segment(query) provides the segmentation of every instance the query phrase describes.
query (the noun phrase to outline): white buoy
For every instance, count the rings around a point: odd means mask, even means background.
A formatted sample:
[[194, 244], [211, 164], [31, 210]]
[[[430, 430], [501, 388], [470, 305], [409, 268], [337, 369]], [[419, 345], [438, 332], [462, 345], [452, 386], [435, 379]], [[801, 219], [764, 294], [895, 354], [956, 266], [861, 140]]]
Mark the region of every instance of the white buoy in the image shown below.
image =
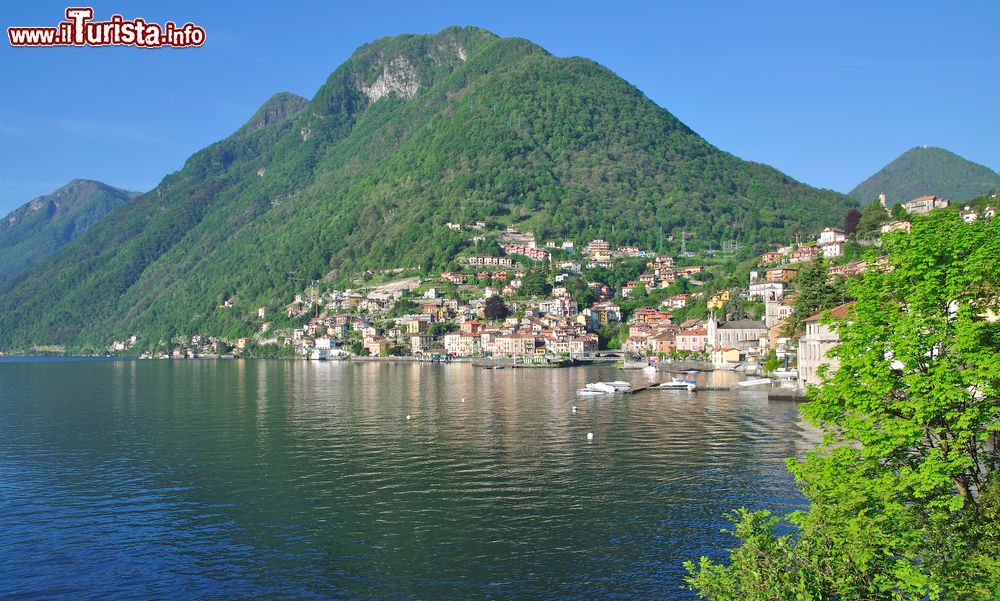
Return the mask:
[[588, 432], [587, 437], [588, 440], [592, 440], [594, 436], [592, 432]]
[[463, 397], [461, 400], [462, 403], [464, 403], [466, 399]]
[[576, 413], [577, 409], [577, 406], [573, 405], [575, 406], [572, 406], [572, 412], [575, 413]]
[[407, 414], [406, 417], [407, 420], [410, 420], [411, 419], [411, 415]]

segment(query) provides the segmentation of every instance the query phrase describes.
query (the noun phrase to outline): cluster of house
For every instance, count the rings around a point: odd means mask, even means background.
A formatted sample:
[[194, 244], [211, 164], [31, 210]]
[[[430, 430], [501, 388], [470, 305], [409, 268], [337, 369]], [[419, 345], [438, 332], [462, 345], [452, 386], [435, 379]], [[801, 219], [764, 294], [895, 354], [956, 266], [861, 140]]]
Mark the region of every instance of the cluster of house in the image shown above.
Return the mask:
[[[704, 267], [699, 265], [680, 267], [675, 267], [673, 257], [656, 256], [646, 264], [647, 270], [641, 274], [638, 279], [627, 283], [621, 289], [622, 298], [630, 298], [638, 287], [642, 286], [647, 290], [654, 288], [667, 288], [677, 282], [679, 278], [685, 277], [690, 278], [704, 271]], [[686, 305], [686, 294], [672, 298], [672, 308], [680, 308]]]
[[507, 255], [519, 255], [524, 256], [534, 261], [551, 261], [551, 255], [549, 252], [531, 247], [519, 245], [508, 244], [503, 247]]
[[[510, 317], [499, 323], [484, 323], [487, 297], [467, 301], [442, 297], [432, 287], [416, 302], [419, 312], [399, 316], [387, 321], [385, 312], [402, 298], [403, 288], [388, 295], [381, 294], [330, 291], [315, 299], [299, 295], [289, 308], [308, 315], [315, 303], [322, 306], [320, 313], [286, 339], [266, 342], [294, 345], [298, 352], [307, 355], [313, 350], [331, 350], [355, 338], [370, 355], [384, 355], [396, 349], [407, 349], [410, 354], [418, 355], [446, 353], [453, 356], [583, 355], [598, 350], [598, 336], [593, 332], [603, 324], [621, 320], [621, 308], [604, 299], [581, 311], [575, 302], [565, 294], [542, 300], [510, 301], [510, 308], [518, 313], [518, 317]], [[391, 320], [391, 327], [374, 326], [375, 320], [384, 324]], [[445, 332], [433, 335], [435, 325]], [[351, 312], [332, 313], [338, 309]]]
[[[175, 336], [170, 342], [169, 354], [160, 355], [163, 357], [182, 358], [211, 357], [231, 357], [231, 344], [223, 338], [214, 336], [205, 336], [197, 334], [189, 337], [183, 336]], [[123, 340], [116, 340], [108, 348], [108, 353], [126, 352], [138, 343], [140, 339], [140, 334], [135, 334]], [[243, 348], [249, 342], [249, 338], [244, 338], [237, 342], [238, 348]], [[139, 358], [152, 358], [152, 353], [148, 351], [142, 354]]]
[[[414, 277], [408, 285], [382, 286], [367, 290], [333, 290], [298, 294], [283, 310], [288, 317], [309, 317], [304, 326], [279, 334], [272, 331], [266, 306], [257, 309], [260, 330], [254, 341], [263, 344], [291, 345], [297, 353], [307, 356], [358, 345], [372, 355], [404, 352], [416, 355], [445, 354], [459, 357], [478, 356], [532, 357], [585, 355], [598, 350], [598, 331], [608, 324], [622, 322], [622, 308], [611, 300], [615, 291], [600, 282], [589, 283], [598, 298], [590, 307], [579, 308], [562, 282], [585, 268], [578, 260], [560, 261], [550, 297], [538, 300], [507, 300], [508, 307], [515, 316], [499, 321], [486, 319], [487, 300], [492, 296], [515, 297], [526, 271], [511, 255], [528, 256], [534, 245], [534, 236], [509, 227], [504, 233], [508, 256], [474, 256], [463, 259], [482, 287], [482, 297], [469, 300], [443, 297], [434, 287], [426, 290], [414, 303], [418, 310], [389, 320], [388, 314], [403, 297], [422, 283]], [[767, 301], [769, 309], [764, 321], [742, 320], [726, 322], [711, 318], [675, 323], [671, 312], [707, 298], [704, 293], [686, 293], [669, 296], [658, 306], [634, 310], [622, 350], [639, 355], [657, 356], [680, 354], [707, 356], [721, 366], [756, 360], [773, 348], [777, 323], [789, 314], [790, 306], [783, 303], [784, 285], [795, 276], [795, 268], [778, 267], [768, 270], [758, 282], [756, 272], [745, 295]], [[645, 271], [634, 281], [626, 283], [618, 293], [628, 299], [640, 285], [650, 288], [667, 287], [683, 277], [695, 276], [704, 269], [700, 266], [677, 266], [671, 256], [653, 256], [632, 245], [614, 249], [604, 240], [591, 240], [582, 251], [587, 266], [625, 256], [648, 257]], [[471, 275], [450, 271], [439, 276], [442, 281], [457, 285], [465, 285]], [[708, 298], [709, 308], [719, 309], [731, 298], [728, 290]], [[249, 343], [250, 339], [239, 339], [237, 349]], [[573, 248], [572, 242], [564, 241], [561, 248]]]
[[[615, 292], [601, 282], [589, 282], [598, 299], [588, 307], [579, 307], [562, 282], [588, 267], [613, 264], [614, 258], [647, 257], [646, 271], [617, 291], [621, 298], [630, 298], [641, 285], [647, 289], [668, 287], [682, 278], [695, 278], [703, 266], [678, 266], [672, 257], [654, 255], [632, 245], [612, 249], [607, 240], [592, 240], [581, 249], [581, 260], [566, 260], [553, 265], [550, 251], [537, 249], [533, 234], [510, 227], [502, 233], [500, 243], [507, 256], [470, 256], [462, 260], [470, 274], [448, 271], [439, 276], [442, 282], [464, 286], [474, 272], [483, 295], [477, 299], [446, 298], [435, 287], [424, 290], [409, 314], [389, 318], [390, 310], [423, 283], [418, 277], [363, 290], [335, 290], [298, 294], [283, 310], [286, 316], [309, 317], [304, 325], [290, 331], [272, 332], [267, 306], [256, 309], [260, 328], [253, 342], [290, 346], [304, 357], [359, 346], [372, 356], [406, 352], [414, 355], [445, 354], [458, 357], [488, 356], [525, 357], [582, 356], [598, 351], [598, 333], [605, 325], [622, 322], [622, 308], [612, 301]], [[833, 258], [842, 256], [846, 233], [835, 227], [825, 228], [813, 244], [782, 248], [762, 255], [760, 269], [752, 271], [745, 290], [722, 290], [711, 295], [695, 292], [672, 295], [656, 306], [633, 310], [622, 348], [626, 353], [654, 357], [686, 355], [708, 357], [717, 367], [732, 367], [744, 362], [760, 362], [773, 349], [779, 357], [796, 355], [800, 385], [819, 382], [818, 366], [833, 362], [826, 354], [837, 342], [837, 334], [821, 322], [821, 314], [805, 318], [806, 333], [795, 342], [781, 336], [782, 324], [794, 313], [789, 287], [799, 273], [797, 264], [819, 257]], [[513, 256], [546, 261], [556, 269], [555, 284], [548, 299], [513, 300], [527, 271]], [[722, 321], [716, 318], [735, 295], [764, 304], [763, 319]], [[218, 352], [220, 340], [196, 336], [174, 348], [184, 356]], [[671, 313], [693, 302], [707, 302], [709, 318], [676, 322]], [[946, 206], [948, 201], [931, 196], [902, 203], [908, 212], [919, 213]], [[506, 297], [511, 316], [501, 320], [487, 318], [490, 297]], [[830, 267], [830, 273], [852, 278], [869, 267], [864, 261], [855, 261]], [[137, 343], [137, 336], [112, 344], [111, 351], [125, 351]], [[572, 241], [546, 243], [545, 247], [576, 251]], [[976, 212], [962, 211], [966, 222], [981, 218]], [[243, 337], [234, 344], [240, 350], [252, 341]], [[846, 315], [847, 305], [832, 310], [834, 316]], [[476, 222], [470, 229], [484, 230], [484, 222]], [[460, 224], [448, 223], [449, 229], [463, 229]], [[991, 217], [994, 209], [988, 208], [982, 217]]]
[[611, 267], [615, 259], [631, 257], [637, 257], [646, 258], [654, 254], [634, 245], [623, 245], [613, 249], [610, 243], [602, 239], [594, 239], [584, 246], [582, 253], [588, 260], [586, 264], [586, 268], [593, 268], [598, 266], [607, 267]]
[[847, 236], [844, 230], [834, 227], [827, 227], [820, 234], [815, 243], [781, 247], [774, 251], [763, 253], [760, 261], [762, 265], [771, 265], [779, 263], [798, 263], [809, 262], [819, 257], [830, 259], [843, 256]]
[[[552, 262], [552, 250], [560, 250], [575, 254], [578, 250], [573, 240], [548, 241], [540, 248], [532, 231], [519, 231], [516, 227], [510, 226], [498, 234], [499, 247], [506, 256], [499, 257], [485, 256], [468, 257], [464, 259], [472, 266], [496, 266], [513, 267], [515, 263], [514, 256], [524, 257], [537, 262]], [[595, 239], [587, 243], [580, 251], [586, 262], [582, 265], [589, 269], [600, 266], [612, 268], [614, 259], [626, 257], [645, 257], [651, 254], [634, 245], [624, 245], [613, 249], [610, 243], [602, 239]], [[446, 227], [453, 230], [462, 230], [463, 226], [459, 223], [447, 222]], [[485, 230], [485, 222], [478, 221], [469, 229]], [[476, 235], [470, 241], [476, 242], [484, 240], [484, 236]]]
[[[936, 209], [946, 208], [950, 206], [950, 201], [933, 195], [926, 195], [901, 203], [907, 214], [912, 215], [925, 215]], [[982, 213], [967, 206], [958, 212], [962, 219], [967, 223], [973, 223], [981, 218], [989, 219], [995, 216], [996, 208], [992, 206], [988, 206], [983, 209]], [[886, 233], [899, 230], [910, 232], [911, 223], [906, 220], [894, 220], [882, 225], [881, 232]], [[880, 197], [881, 206], [887, 210], [886, 203], [886, 198], [883, 193]]]
[[753, 360], [768, 353], [769, 345], [768, 327], [761, 321], [744, 319], [731, 321], [718, 321], [713, 313], [707, 320], [691, 319], [678, 324], [673, 322], [669, 313], [660, 309], [644, 308], [635, 312], [623, 348], [626, 352], [653, 355], [706, 355], [719, 367], [734, 366], [739, 362]]

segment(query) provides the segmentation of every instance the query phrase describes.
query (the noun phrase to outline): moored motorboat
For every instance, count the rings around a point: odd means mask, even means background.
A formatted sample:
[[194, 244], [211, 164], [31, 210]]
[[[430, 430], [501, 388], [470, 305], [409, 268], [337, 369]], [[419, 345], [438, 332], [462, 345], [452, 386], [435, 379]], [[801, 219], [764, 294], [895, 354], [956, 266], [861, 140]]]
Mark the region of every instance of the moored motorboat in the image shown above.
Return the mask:
[[609, 394], [617, 392], [617, 390], [615, 387], [603, 382], [598, 382], [594, 383], [587, 383], [585, 388], [597, 391], [601, 393]]
[[587, 383], [585, 389], [599, 391], [600, 393], [609, 394], [621, 392], [628, 392], [631, 388], [631, 384], [624, 381], [612, 381], [608, 382], [603, 382]]
[[694, 391], [697, 386], [696, 382], [693, 380], [687, 380], [676, 378], [672, 378], [672, 380], [668, 382], [664, 382], [659, 385], [659, 388]]
[[626, 381], [610, 381], [603, 383], [613, 387], [617, 390], [623, 391], [631, 389], [631, 384]]
[[771, 375], [778, 378], [787, 378], [792, 379], [798, 377], [798, 373], [797, 369], [787, 368], [779, 368], [771, 371]]

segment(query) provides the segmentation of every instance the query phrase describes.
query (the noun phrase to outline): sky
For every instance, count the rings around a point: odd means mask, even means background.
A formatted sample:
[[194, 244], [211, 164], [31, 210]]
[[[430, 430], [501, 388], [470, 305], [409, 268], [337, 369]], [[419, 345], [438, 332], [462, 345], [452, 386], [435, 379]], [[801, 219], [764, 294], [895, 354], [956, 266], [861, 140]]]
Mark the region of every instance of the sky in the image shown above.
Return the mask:
[[71, 4], [35, 0], [5, 3], [0, 15], [5, 37], [0, 42], [0, 215], [73, 179], [86, 177], [135, 191], [150, 191], [166, 175], [181, 168], [189, 155], [237, 130], [271, 94], [285, 90], [310, 98], [330, 75], [358, 46], [383, 36], [434, 32], [451, 25], [477, 25], [504, 37], [528, 38], [557, 56], [586, 56], [610, 68], [716, 146], [745, 159], [768, 164], [810, 185], [846, 192], [907, 149], [922, 145], [939, 146], [1000, 171], [1000, 45], [996, 41], [1000, 2], [840, 1], [533, 2], [352, 2], [295, 0], [283, 2], [92, 1], [96, 21], [118, 14], [151, 22], [191, 22], [206, 29], [206, 41], [202, 47], [181, 49], [101, 48], [14, 48], [5, 36], [9, 26], [54, 26]]

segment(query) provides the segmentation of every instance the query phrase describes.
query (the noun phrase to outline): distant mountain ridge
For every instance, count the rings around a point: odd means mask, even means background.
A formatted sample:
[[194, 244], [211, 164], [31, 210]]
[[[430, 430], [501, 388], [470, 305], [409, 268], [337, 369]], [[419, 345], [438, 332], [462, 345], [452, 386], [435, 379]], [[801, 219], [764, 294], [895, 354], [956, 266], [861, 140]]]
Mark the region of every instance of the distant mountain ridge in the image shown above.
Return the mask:
[[932, 194], [958, 202], [1000, 190], [1000, 174], [987, 167], [968, 160], [942, 148], [930, 147], [916, 147], [907, 151], [850, 191], [849, 195], [863, 205], [877, 199], [880, 193], [885, 193], [888, 205], [906, 201], [920, 196]]
[[136, 194], [92, 180], [76, 179], [50, 194], [38, 197], [19, 207], [0, 220], [0, 282], [10, 279], [66, 244], [77, 238], [117, 207], [126, 202]]
[[839, 222], [855, 202], [839, 193], [811, 188], [766, 165], [745, 161], [718, 149], [609, 70], [584, 58], [557, 58], [527, 40], [501, 38], [482, 29], [451, 27], [436, 34], [387, 37], [362, 46], [335, 71], [307, 104], [291, 95], [275, 95], [235, 134], [192, 155], [181, 170], [166, 176], [155, 189], [127, 204], [35, 269], [0, 287], [0, 349], [56, 342], [97, 347], [136, 332], [153, 341], [197, 333], [235, 338], [258, 330], [256, 307], [280, 311], [305, 279], [391, 267], [447, 268], [460, 252], [473, 250], [472, 233], [445, 228], [445, 223], [484, 221], [492, 232], [511, 226], [535, 232], [538, 239], [605, 239], [614, 244], [632, 243], [659, 252], [677, 252], [681, 232], [689, 232], [688, 248], [708, 248], [730, 238], [751, 247], [787, 239], [792, 228], [818, 229]]

